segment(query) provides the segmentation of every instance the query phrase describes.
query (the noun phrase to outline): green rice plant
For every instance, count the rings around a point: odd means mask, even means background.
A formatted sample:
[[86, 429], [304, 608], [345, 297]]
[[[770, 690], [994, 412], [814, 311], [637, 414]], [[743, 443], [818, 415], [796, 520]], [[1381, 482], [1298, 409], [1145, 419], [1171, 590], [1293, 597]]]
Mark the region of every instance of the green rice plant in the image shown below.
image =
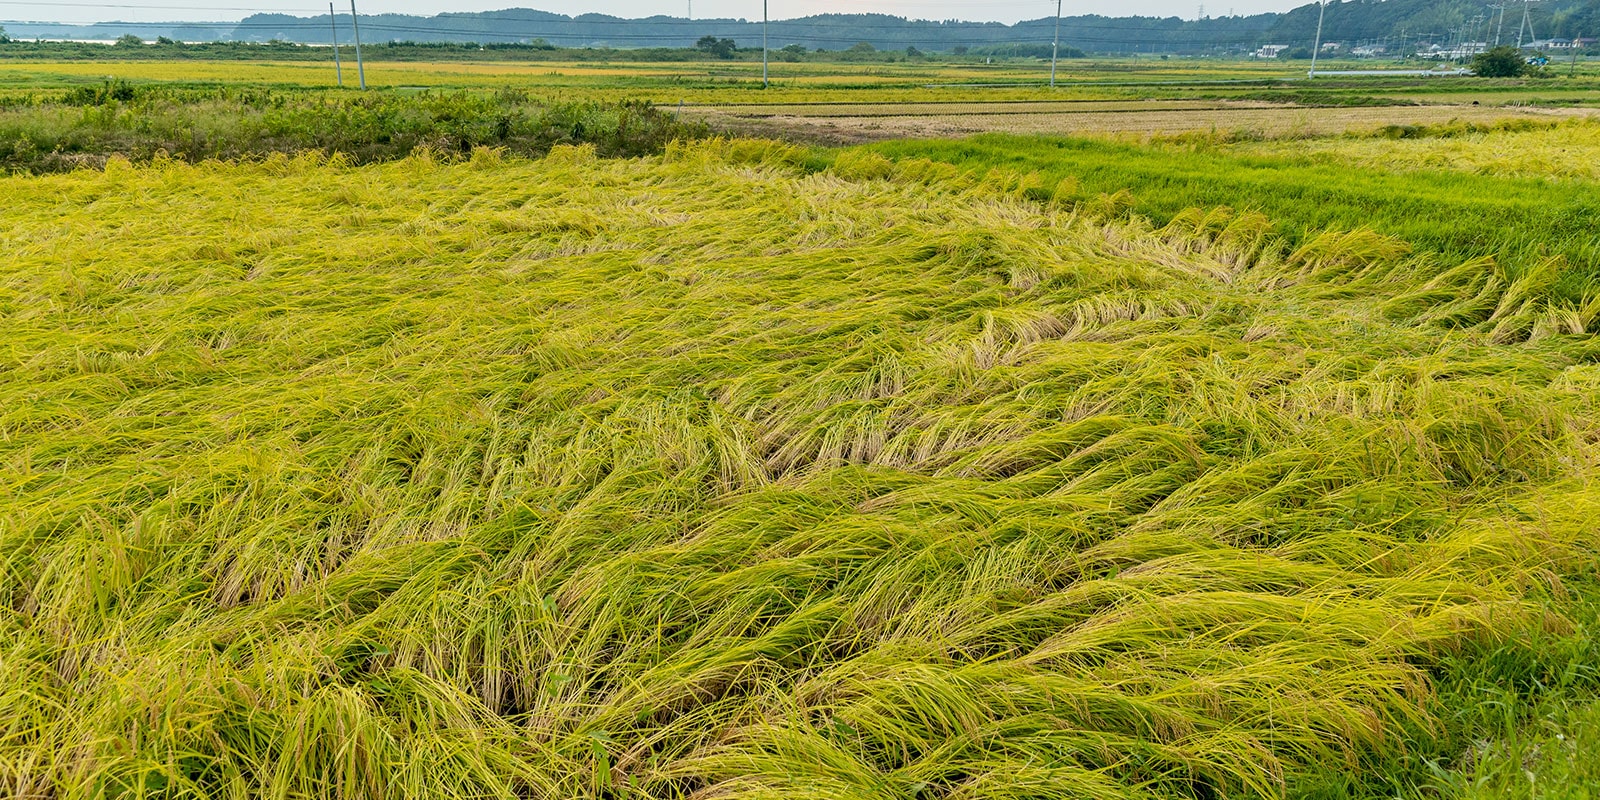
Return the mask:
[[[1482, 731], [1448, 705], [1454, 672], [1493, 667], [1530, 640], [1584, 654], [1582, 589], [1595, 561], [1600, 403], [1591, 329], [1597, 306], [1549, 302], [1547, 272], [1484, 276], [1370, 231], [1334, 232], [1289, 249], [1262, 214], [1194, 210], [1157, 228], [1118, 200], [1082, 202], [1063, 180], [853, 156], [829, 170], [781, 143], [714, 140], [670, 145], [660, 156], [608, 161], [596, 145], [557, 146], [538, 161], [483, 148], [458, 161], [427, 151], [376, 165], [313, 154], [243, 163], [109, 160], [105, 169], [0, 179], [0, 567], [0, 794], [68, 798], [1246, 797], [1297, 794], [1329, 777], [1423, 782]], [[1490, 300], [1472, 325], [1433, 324], [1429, 311]], [[1518, 679], [1506, 699], [1536, 708], [1548, 682]], [[1529, 314], [1529, 342], [1496, 334], [1501, 321]]]

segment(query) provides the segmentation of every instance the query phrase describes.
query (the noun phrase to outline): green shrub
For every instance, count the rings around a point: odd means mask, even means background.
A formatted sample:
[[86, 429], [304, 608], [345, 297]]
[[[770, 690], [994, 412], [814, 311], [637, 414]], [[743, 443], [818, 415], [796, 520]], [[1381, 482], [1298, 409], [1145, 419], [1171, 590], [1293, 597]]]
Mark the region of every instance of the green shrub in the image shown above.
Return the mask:
[[306, 151], [344, 154], [358, 164], [404, 157], [420, 146], [451, 158], [481, 147], [503, 148], [513, 153], [538, 155], [559, 144], [593, 144], [601, 156], [634, 156], [661, 151], [669, 141], [707, 136], [705, 125], [683, 121], [644, 102], [538, 101], [521, 92], [425, 92], [420, 94], [297, 92], [262, 89], [183, 89], [131, 84], [121, 80], [73, 89], [54, 101], [16, 105], [0, 112], [0, 166], [12, 171], [49, 172], [70, 169], [118, 154], [139, 162], [163, 153], [182, 160], [233, 159]]
[[1480, 77], [1502, 78], [1509, 77], [1518, 77], [1528, 74], [1531, 68], [1518, 48], [1508, 45], [1502, 45], [1490, 49], [1474, 56], [1471, 62], [1471, 68], [1474, 74]]

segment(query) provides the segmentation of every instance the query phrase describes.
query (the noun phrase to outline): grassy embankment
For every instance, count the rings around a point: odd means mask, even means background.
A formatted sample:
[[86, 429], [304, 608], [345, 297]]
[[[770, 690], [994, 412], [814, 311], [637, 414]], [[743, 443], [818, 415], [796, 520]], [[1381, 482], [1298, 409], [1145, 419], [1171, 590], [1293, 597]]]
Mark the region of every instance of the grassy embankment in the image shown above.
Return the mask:
[[[0, 180], [0, 476], [0, 790], [17, 796], [308, 797], [1189, 797], [1411, 793], [1427, 782], [1453, 793], [1482, 775], [1515, 790], [1522, 768], [1595, 743], [1592, 714], [1524, 746], [1495, 738], [1595, 690], [1595, 519], [1600, 518], [1600, 303], [1572, 301], [1547, 270], [1516, 275], [1359, 230], [1282, 241], [1261, 214], [1183, 213], [1152, 227], [1114, 201], [1071, 202], [1099, 180], [1086, 144], [963, 143], [969, 159], [1083, 157], [1077, 185], [845, 152], [819, 174], [807, 152], [759, 143], [680, 145], [659, 158], [605, 162], [570, 147], [530, 163], [482, 151], [461, 165], [420, 158], [363, 167], [279, 158], [238, 166], [172, 163]], [[1169, 202], [1206, 198], [1176, 172]]]

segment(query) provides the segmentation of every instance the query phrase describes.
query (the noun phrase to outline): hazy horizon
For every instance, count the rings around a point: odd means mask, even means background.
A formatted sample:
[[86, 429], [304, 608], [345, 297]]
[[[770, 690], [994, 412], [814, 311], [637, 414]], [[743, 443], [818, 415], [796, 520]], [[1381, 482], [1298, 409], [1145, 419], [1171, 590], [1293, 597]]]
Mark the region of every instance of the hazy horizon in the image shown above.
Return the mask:
[[[305, 0], [260, 0], [252, 5], [210, 6], [167, 0], [154, 0], [149, 6], [132, 2], [98, 4], [85, 2], [63, 3], [0, 1], [0, 15], [13, 22], [85, 24], [104, 22], [233, 22], [255, 13], [282, 13], [307, 16], [327, 13], [327, 5]], [[597, 13], [633, 19], [660, 15], [683, 17], [692, 12], [693, 18], [761, 19], [762, 7], [758, 0], [675, 0], [669, 3], [638, 0], [560, 0], [538, 3], [460, 1], [445, 7], [437, 0], [356, 0], [362, 16], [390, 13], [430, 16], [442, 13], [528, 8], [568, 15]], [[830, 13], [880, 13], [916, 19], [1014, 22], [1052, 16], [1057, 4], [1050, 0], [993, 3], [964, 0], [851, 0], [783, 0], [768, 3], [769, 18], [776, 20]], [[1062, 15], [1146, 16], [1196, 18], [1202, 5], [1186, 0], [1080, 0], [1062, 3]], [[1308, 0], [1231, 0], [1225, 5], [1205, 5], [1207, 17], [1285, 11], [1303, 4]], [[349, 0], [334, 0], [339, 13], [349, 13]]]

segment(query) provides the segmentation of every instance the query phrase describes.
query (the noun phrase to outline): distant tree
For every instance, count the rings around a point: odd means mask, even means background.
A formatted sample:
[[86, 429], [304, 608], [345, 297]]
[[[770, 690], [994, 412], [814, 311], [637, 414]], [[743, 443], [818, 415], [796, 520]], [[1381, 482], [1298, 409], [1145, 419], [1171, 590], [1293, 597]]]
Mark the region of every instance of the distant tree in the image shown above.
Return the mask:
[[925, 56], [923, 52], [914, 46], [908, 46], [905, 51], [907, 58], [921, 58]]
[[711, 34], [700, 38], [696, 43], [695, 48], [721, 59], [731, 59], [738, 50], [734, 39], [724, 38], [719, 39]]
[[853, 45], [843, 52], [853, 54], [871, 54], [878, 51], [870, 42], [862, 41]]
[[158, 36], [156, 40], [156, 45], [179, 45], [180, 42], [166, 36]]
[[0, 26], [0, 44], [7, 43], [11, 41], [8, 35], [7, 35], [3, 26]]
[[142, 46], [145, 41], [136, 35], [131, 34], [124, 34], [114, 41], [115, 46]]
[[801, 60], [807, 51], [803, 45], [797, 44], [790, 44], [776, 51], [779, 59], [786, 62], [797, 62]]
[[963, 56], [967, 54], [970, 49], [964, 45], [959, 45], [952, 48], [951, 52], [955, 55], [959, 56]]
[[1501, 45], [1475, 55], [1471, 62], [1471, 68], [1474, 74], [1481, 77], [1517, 77], [1527, 74], [1530, 70], [1528, 63], [1516, 47], [1508, 45]]
[[1310, 59], [1312, 56], [1311, 49], [1306, 47], [1299, 47], [1290, 49], [1283, 52], [1280, 57], [1285, 59], [1302, 60]]

